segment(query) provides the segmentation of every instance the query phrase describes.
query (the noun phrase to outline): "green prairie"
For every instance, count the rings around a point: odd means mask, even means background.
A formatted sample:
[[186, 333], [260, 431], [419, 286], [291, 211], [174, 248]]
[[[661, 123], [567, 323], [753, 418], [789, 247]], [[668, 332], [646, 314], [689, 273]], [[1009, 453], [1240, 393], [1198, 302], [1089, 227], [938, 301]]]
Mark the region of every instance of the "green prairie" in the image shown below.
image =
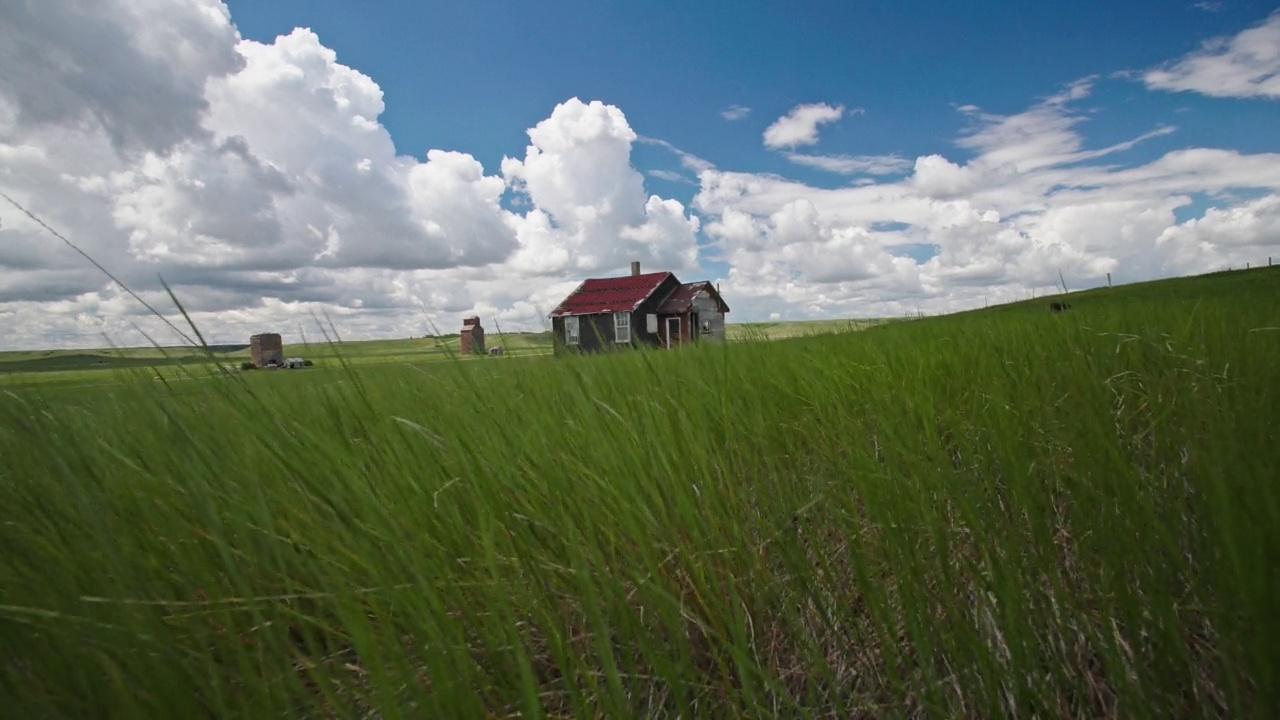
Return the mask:
[[[100, 371], [131, 368], [149, 368], [154, 370], [202, 364], [215, 359], [232, 368], [250, 359], [249, 345], [245, 343], [216, 345], [205, 348], [179, 347], [137, 347], [85, 350], [0, 351], [0, 382], [50, 382], [104, 379]], [[316, 360], [338, 360], [350, 364], [412, 363], [453, 358], [459, 351], [459, 336], [454, 334], [405, 339], [320, 342], [286, 343], [286, 354]], [[726, 331], [729, 341], [777, 339], [841, 331], [859, 330], [888, 322], [880, 319], [789, 321], [729, 324]], [[489, 331], [488, 347], [501, 346], [507, 356], [531, 357], [551, 354], [553, 350], [550, 331], [507, 333]], [[56, 373], [42, 378], [27, 377], [35, 373]]]
[[956, 315], [769, 340], [764, 329], [735, 343], [594, 357], [507, 357], [419, 362], [399, 349], [364, 364], [335, 344], [313, 369], [223, 374], [220, 356], [181, 365], [185, 380], [147, 368], [78, 371], [76, 383], [38, 382], [14, 372], [0, 388], [0, 701], [10, 717], [1116, 717], [1273, 717], [1280, 706], [1280, 514], [1276, 486], [1280, 473], [1280, 272], [1267, 268], [1084, 292]]

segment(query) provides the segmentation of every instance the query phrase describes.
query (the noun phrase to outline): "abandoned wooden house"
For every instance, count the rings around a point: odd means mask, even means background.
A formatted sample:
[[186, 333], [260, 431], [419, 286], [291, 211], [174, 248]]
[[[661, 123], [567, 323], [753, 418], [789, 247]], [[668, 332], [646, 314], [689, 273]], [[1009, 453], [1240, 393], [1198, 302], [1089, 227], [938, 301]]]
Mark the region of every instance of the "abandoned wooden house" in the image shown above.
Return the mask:
[[722, 341], [725, 336], [725, 314], [730, 310], [712, 283], [705, 281], [683, 283], [671, 272], [640, 273], [640, 263], [632, 261], [630, 276], [586, 279], [550, 313], [557, 356], [567, 351], [590, 352], [640, 345], [668, 348], [699, 341]]

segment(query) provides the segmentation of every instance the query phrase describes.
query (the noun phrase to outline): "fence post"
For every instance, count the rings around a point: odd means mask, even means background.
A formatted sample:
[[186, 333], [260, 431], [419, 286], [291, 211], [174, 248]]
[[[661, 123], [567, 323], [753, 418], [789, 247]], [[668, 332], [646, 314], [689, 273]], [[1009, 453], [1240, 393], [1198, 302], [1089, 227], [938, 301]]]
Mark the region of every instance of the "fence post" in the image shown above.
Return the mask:
[[1109, 272], [1108, 271], [1107, 276], [1108, 288], [1112, 287], [1112, 282], [1111, 273]]

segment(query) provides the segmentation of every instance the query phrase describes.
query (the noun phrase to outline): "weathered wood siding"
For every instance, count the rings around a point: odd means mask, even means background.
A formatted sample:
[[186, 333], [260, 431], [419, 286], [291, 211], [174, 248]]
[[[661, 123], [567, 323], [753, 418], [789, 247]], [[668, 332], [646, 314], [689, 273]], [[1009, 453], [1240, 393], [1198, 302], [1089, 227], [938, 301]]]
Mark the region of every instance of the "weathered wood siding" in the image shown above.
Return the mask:
[[662, 318], [658, 317], [658, 325], [657, 332], [650, 333], [647, 329], [647, 315], [652, 314], [657, 314], [657, 309], [680, 285], [680, 281], [673, 276], [669, 276], [655, 290], [646, 301], [642, 303], [632, 317], [633, 339], [638, 342], [642, 342], [651, 346], [662, 346], [665, 331], [662, 325]]
[[[560, 317], [553, 318], [552, 326], [555, 343], [554, 350], [557, 355], [566, 352], [591, 353], [625, 348], [629, 345], [616, 343], [614, 317], [612, 312], [577, 316], [579, 324], [579, 344], [568, 346], [565, 342], [565, 326], [566, 318]], [[638, 343], [636, 328], [637, 318], [633, 313], [632, 322], [632, 344]], [[637, 322], [644, 323], [642, 314]]]
[[597, 352], [614, 344], [614, 332], [612, 315], [577, 315], [579, 326], [579, 342], [575, 345], [566, 345], [565, 330], [567, 318], [563, 317], [553, 318], [553, 333], [555, 341], [554, 349], [556, 354], [567, 352]]
[[[725, 314], [720, 312], [719, 305], [714, 297], [704, 289], [694, 299], [692, 305], [692, 312], [697, 314], [699, 326], [698, 335], [700, 339], [711, 341], [722, 341], [725, 337]], [[709, 323], [709, 329], [705, 330], [701, 329], [702, 323]]]

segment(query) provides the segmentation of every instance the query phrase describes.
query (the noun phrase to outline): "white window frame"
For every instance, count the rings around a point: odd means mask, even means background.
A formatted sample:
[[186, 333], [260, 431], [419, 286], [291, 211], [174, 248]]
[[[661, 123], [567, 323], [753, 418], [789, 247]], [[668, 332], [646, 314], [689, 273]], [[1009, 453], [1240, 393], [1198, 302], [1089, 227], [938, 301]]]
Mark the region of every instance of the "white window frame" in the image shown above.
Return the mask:
[[[683, 327], [682, 317], [678, 316], [671, 316], [664, 319], [666, 339], [666, 347], [669, 348], [679, 343]], [[671, 328], [673, 319], [675, 323], [676, 336], [673, 338], [671, 334]]]
[[632, 338], [631, 329], [631, 316], [629, 312], [616, 312], [613, 314], [615, 333], [615, 343], [630, 343]]
[[580, 345], [580, 330], [579, 317], [575, 315], [569, 315], [564, 318], [565, 341], [567, 345]]

